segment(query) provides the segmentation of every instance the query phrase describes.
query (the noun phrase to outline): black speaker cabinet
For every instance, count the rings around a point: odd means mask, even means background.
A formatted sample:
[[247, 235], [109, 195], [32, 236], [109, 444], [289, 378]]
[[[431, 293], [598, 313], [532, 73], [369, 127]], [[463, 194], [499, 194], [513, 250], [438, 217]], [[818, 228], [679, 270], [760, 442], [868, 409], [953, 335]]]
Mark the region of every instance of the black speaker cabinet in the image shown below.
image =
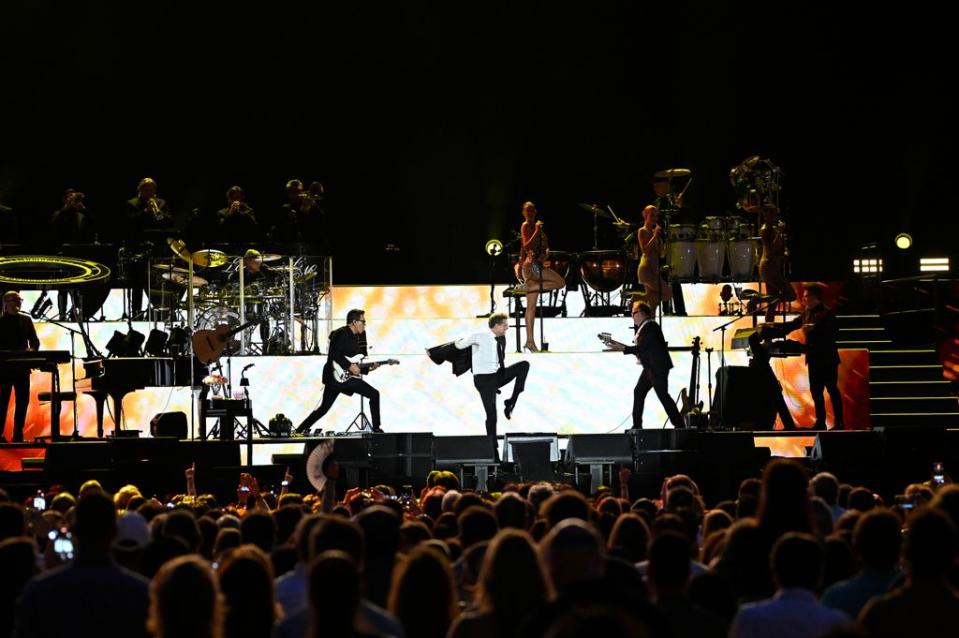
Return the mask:
[[720, 413], [724, 426], [740, 430], [771, 430], [775, 422], [776, 413], [774, 404], [768, 393], [775, 389], [769, 387], [769, 382], [759, 369], [746, 366], [725, 366], [716, 371], [716, 388], [712, 408]]
[[188, 438], [188, 422], [187, 415], [183, 412], [166, 412], [157, 414], [154, 416], [150, 423], [151, 436], [156, 437], [173, 437], [182, 440]]

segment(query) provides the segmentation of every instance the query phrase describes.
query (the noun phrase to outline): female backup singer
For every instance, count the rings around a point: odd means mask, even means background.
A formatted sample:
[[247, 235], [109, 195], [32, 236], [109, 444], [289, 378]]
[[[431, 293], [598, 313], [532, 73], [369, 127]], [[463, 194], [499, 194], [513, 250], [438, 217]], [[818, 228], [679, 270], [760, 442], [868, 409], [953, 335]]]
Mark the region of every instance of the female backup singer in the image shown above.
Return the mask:
[[791, 285], [785, 276], [784, 269], [786, 254], [785, 231], [784, 225], [779, 219], [779, 209], [774, 204], [768, 203], [760, 206], [760, 211], [763, 217], [763, 223], [760, 230], [760, 234], [763, 250], [759, 265], [760, 280], [766, 287], [766, 294], [769, 299], [765, 314], [765, 322], [770, 322], [774, 321], [777, 303], [781, 301], [792, 301], [796, 299], [796, 295]]
[[643, 214], [644, 223], [637, 233], [637, 239], [642, 256], [637, 272], [638, 281], [643, 284], [646, 293], [637, 300], [643, 301], [654, 311], [661, 302], [669, 302], [673, 296], [669, 283], [662, 278], [660, 266], [660, 259], [664, 257], [665, 245], [662, 226], [658, 222], [659, 209], [652, 205], [644, 207]]
[[565, 286], [565, 279], [555, 271], [544, 265], [548, 254], [548, 241], [543, 226], [543, 222], [537, 220], [537, 209], [532, 202], [528, 201], [523, 204], [522, 211], [525, 220], [521, 227], [521, 235], [522, 245], [519, 258], [519, 274], [523, 282], [522, 286], [517, 286], [514, 290], [526, 293], [526, 313], [525, 318], [527, 338], [525, 348], [531, 352], [538, 352], [534, 337], [535, 311], [540, 291], [549, 292]]

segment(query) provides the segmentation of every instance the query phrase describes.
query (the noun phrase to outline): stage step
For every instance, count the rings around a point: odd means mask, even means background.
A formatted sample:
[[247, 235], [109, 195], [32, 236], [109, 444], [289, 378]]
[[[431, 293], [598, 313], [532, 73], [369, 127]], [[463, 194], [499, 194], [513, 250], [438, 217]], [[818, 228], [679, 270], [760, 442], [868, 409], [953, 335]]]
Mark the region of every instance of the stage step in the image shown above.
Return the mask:
[[951, 386], [948, 380], [922, 380], [918, 381], [898, 380], [890, 381], [871, 381], [869, 385], [871, 398], [906, 396], [917, 397], [932, 397], [943, 396], [949, 392]]
[[847, 341], [851, 342], [864, 341], [883, 341], [889, 339], [884, 327], [872, 327], [850, 326], [848, 327], [839, 327], [837, 341]]
[[959, 402], [955, 396], [897, 396], [871, 397], [870, 409], [872, 413], [899, 413], [954, 413], [959, 417]]
[[872, 428], [883, 427], [959, 427], [959, 414], [951, 413], [892, 413], [874, 413], [870, 415]]
[[935, 381], [942, 380], [942, 365], [925, 364], [913, 365], [906, 364], [902, 365], [870, 365], [870, 379], [876, 381], [899, 381], [903, 380], [914, 381]]
[[899, 349], [892, 348], [888, 349], [871, 349], [869, 355], [870, 366], [879, 365], [930, 365], [939, 363], [937, 351], [933, 349]]

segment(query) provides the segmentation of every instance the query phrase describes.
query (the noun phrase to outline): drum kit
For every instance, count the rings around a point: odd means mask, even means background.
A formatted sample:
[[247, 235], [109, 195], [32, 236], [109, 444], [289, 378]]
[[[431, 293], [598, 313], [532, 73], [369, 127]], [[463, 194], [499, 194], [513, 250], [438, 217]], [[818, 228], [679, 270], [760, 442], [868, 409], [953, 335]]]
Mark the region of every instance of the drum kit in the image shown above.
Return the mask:
[[[176, 257], [151, 264], [156, 285], [151, 286], [151, 297], [155, 298], [154, 311], [168, 311], [158, 316], [168, 318], [171, 324], [183, 318], [181, 314], [187, 305], [185, 301], [191, 280], [193, 288], [194, 329], [213, 329], [221, 325], [238, 326], [242, 323], [254, 321], [259, 325], [248, 329], [240, 336], [239, 341], [250, 346], [245, 349], [245, 354], [285, 354], [294, 352], [296, 348], [289, 335], [291, 322], [318, 322], [320, 300], [326, 292], [318, 265], [306, 257], [291, 257], [266, 252], [255, 258], [256, 265], [244, 271], [244, 287], [240, 285], [240, 269], [244, 268], [244, 258], [213, 249], [189, 251], [182, 240], [172, 239], [167, 242]], [[305, 344], [307, 329], [301, 329], [301, 350], [315, 351], [318, 326], [313, 326], [313, 343]], [[192, 263], [193, 268], [185, 268], [180, 260]], [[258, 332], [260, 343], [255, 343]]]

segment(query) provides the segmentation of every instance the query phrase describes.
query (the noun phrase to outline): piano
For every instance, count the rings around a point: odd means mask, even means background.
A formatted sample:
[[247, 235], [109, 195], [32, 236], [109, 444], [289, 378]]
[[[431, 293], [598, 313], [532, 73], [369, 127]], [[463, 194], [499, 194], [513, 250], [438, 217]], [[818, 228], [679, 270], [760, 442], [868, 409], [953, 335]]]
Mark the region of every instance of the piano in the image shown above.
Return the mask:
[[111, 397], [113, 405], [114, 436], [121, 436], [122, 427], [122, 402], [124, 397], [131, 392], [149, 387], [190, 386], [190, 371], [188, 359], [167, 357], [108, 357], [88, 360], [84, 362], [86, 376], [76, 380], [77, 390], [93, 397], [96, 402], [97, 418], [97, 436], [103, 438], [103, 412], [106, 398]]

